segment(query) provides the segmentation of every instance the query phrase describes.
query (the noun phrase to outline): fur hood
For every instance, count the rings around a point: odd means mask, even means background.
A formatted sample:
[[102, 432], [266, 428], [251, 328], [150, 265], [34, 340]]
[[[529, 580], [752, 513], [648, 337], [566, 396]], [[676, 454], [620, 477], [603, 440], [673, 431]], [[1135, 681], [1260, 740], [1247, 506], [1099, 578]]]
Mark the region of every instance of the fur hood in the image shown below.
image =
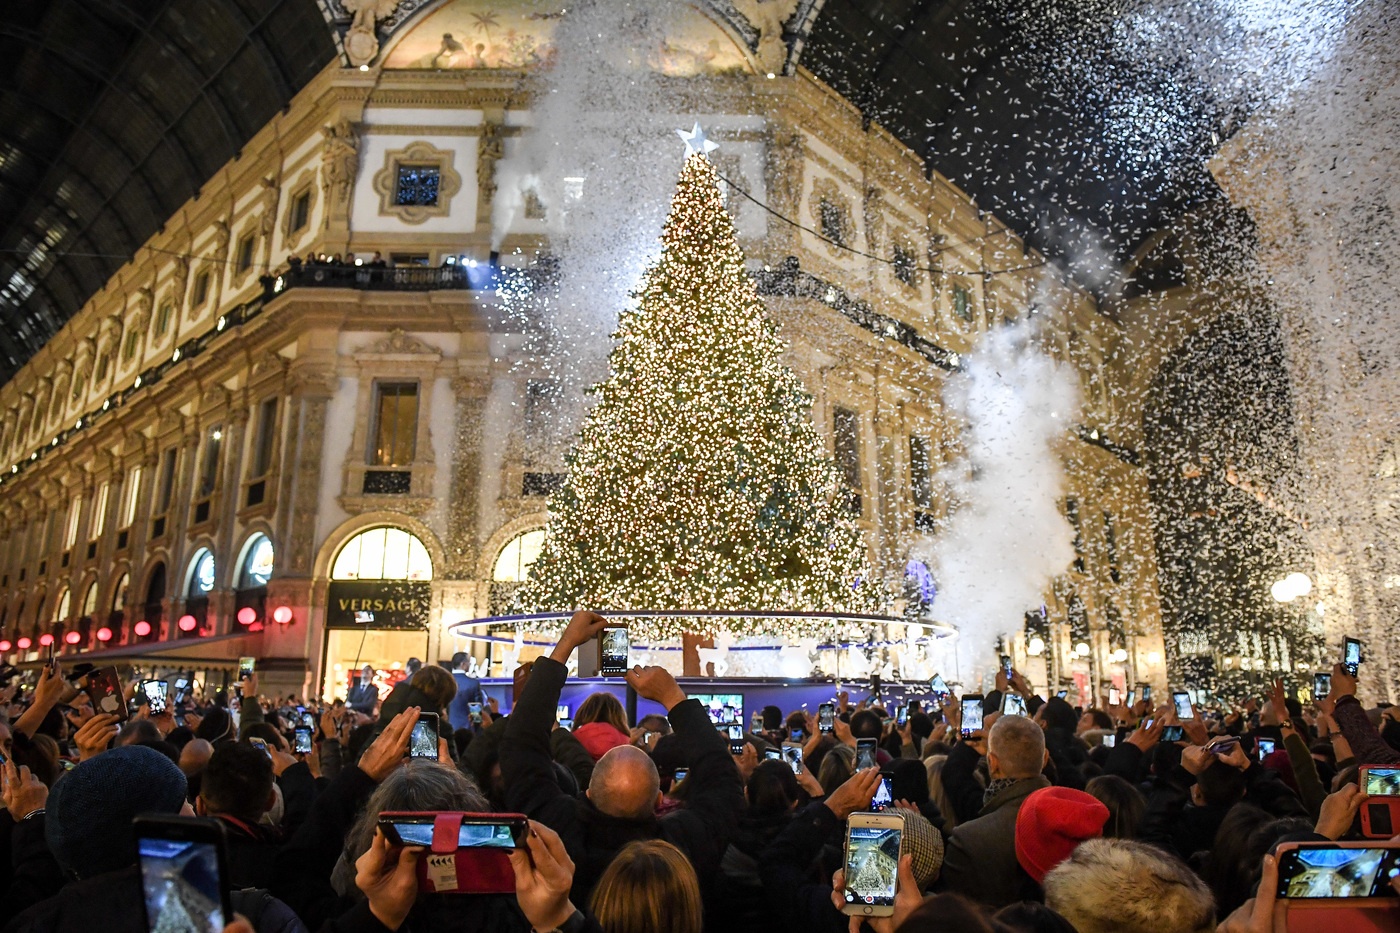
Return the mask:
[[1046, 905], [1066, 918], [1081, 933], [1195, 933], [1215, 930], [1215, 908], [1211, 891], [1185, 864], [1154, 847], [1138, 842], [1116, 839], [1093, 839], [1080, 844], [1071, 856], [1047, 874], [1043, 883]]

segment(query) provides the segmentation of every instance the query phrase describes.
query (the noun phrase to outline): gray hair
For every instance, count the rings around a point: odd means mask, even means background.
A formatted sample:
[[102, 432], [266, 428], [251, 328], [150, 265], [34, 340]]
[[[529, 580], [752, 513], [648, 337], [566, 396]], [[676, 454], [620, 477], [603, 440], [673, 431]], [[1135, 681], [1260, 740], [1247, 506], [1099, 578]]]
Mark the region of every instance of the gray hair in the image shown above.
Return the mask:
[[988, 736], [988, 752], [996, 755], [1001, 765], [1001, 770], [1007, 777], [1023, 779], [1033, 777], [1041, 773], [1044, 765], [1046, 747], [1044, 731], [1040, 725], [1031, 719], [1021, 716], [1002, 716], [993, 725]]
[[371, 845], [380, 813], [388, 811], [430, 812], [439, 811], [486, 812], [491, 809], [485, 797], [471, 778], [452, 767], [428, 760], [413, 760], [394, 770], [373, 792], [346, 838], [345, 856], [351, 866]]

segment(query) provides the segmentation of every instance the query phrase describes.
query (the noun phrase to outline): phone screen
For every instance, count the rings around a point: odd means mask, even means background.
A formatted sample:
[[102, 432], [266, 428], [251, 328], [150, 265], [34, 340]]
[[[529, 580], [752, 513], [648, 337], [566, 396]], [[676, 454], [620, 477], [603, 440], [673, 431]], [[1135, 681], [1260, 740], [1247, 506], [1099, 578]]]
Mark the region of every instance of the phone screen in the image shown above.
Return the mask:
[[437, 760], [439, 756], [438, 725], [438, 718], [436, 714], [420, 713], [411, 733], [409, 747], [410, 757]]
[[1176, 742], [1184, 740], [1184, 728], [1179, 725], [1165, 725], [1159, 742]]
[[1142, 684], [1140, 687], [1142, 701], [1149, 701], [1151, 697], [1151, 688], [1150, 684]]
[[877, 812], [885, 810], [893, 804], [893, 799], [889, 777], [882, 777], [872, 798], [870, 809]]
[[294, 752], [300, 754], [308, 754], [312, 752], [312, 729], [305, 727], [299, 727], [294, 730]]
[[782, 755], [779, 749], [773, 748], [765, 748], [764, 753], [764, 760], [781, 760]]
[[1012, 672], [1012, 657], [1005, 655], [1000, 655], [1000, 663], [1002, 672], [1009, 678]]
[[564, 719], [560, 721], [561, 728], [572, 731], [573, 727], [573, 719]]
[[1400, 860], [1400, 850], [1388, 848], [1344, 848], [1333, 846], [1312, 844], [1280, 853], [1278, 896], [1282, 898], [1358, 898], [1393, 895], [1389, 887], [1389, 881]]
[[239, 662], [239, 680], [245, 679], [255, 671], [255, 657], [240, 657]]
[[960, 703], [961, 707], [961, 735], [966, 736], [983, 728], [983, 709], [981, 697], [962, 699]]
[[908, 707], [901, 707], [897, 709], [896, 718], [897, 725], [902, 726], [907, 723], [909, 712]]
[[1366, 772], [1365, 794], [1370, 795], [1394, 796], [1400, 794], [1400, 768], [1379, 768], [1367, 767]]
[[561, 720], [570, 719], [570, 707], [566, 705], [561, 704], [556, 706], [556, 719]]
[[1027, 710], [1024, 698], [1017, 694], [1008, 693], [1003, 695], [1002, 711], [1003, 715], [1027, 716]]
[[1315, 673], [1313, 681], [1313, 691], [1315, 699], [1322, 699], [1329, 695], [1331, 691], [1331, 673]]
[[1116, 747], [1116, 742], [1117, 736], [1105, 734], [1101, 737], [1101, 741], [1104, 746], [1111, 748]]
[[1362, 660], [1361, 653], [1361, 643], [1358, 639], [1347, 637], [1344, 641], [1344, 649], [1343, 664], [1348, 673], [1353, 677], [1357, 676], [1359, 664]]
[[1276, 741], [1270, 738], [1259, 737], [1256, 741], [1259, 757], [1262, 759], [1275, 752], [1276, 748]]
[[1057, 698], [1064, 699], [1067, 697], [1068, 691], [1066, 690], [1059, 690], [1056, 694]]
[[935, 674], [930, 681], [930, 692], [937, 696], [946, 696], [950, 692], [946, 683], [940, 674]]
[[1121, 702], [1121, 696], [1120, 691], [1116, 688], [1110, 686], [1108, 693], [1108, 701], [1110, 706], [1118, 706]]
[[137, 841], [145, 904], [149, 930], [183, 930], [198, 933], [221, 933], [232, 917], [225, 918], [217, 844], [211, 842], [142, 837]]
[[673, 780], [673, 783], [678, 783], [684, 780], [688, 777], [688, 768], [675, 769]]
[[849, 905], [856, 903], [887, 907], [892, 906], [894, 902], [902, 829], [867, 826], [848, 826], [847, 836], [844, 898]]
[[736, 723], [735, 707], [727, 705], [722, 708], [721, 715], [721, 723], [726, 724]]
[[143, 681], [141, 685], [143, 693], [148, 701], [150, 714], [157, 715], [166, 711], [167, 705], [168, 682], [152, 680]]
[[1130, 708], [1135, 705], [1135, 691], [1129, 689], [1126, 696], [1126, 705]]
[[858, 771], [876, 766], [876, 752], [877, 740], [872, 738], [857, 738], [855, 767]]
[[1178, 719], [1183, 720], [1189, 720], [1194, 718], [1194, 713], [1192, 709], [1189, 694], [1185, 692], [1174, 692], [1172, 695], [1175, 709]]
[[469, 718], [472, 723], [480, 723], [482, 720], [482, 704], [478, 702], [471, 702], [468, 704], [469, 712]]
[[733, 722], [727, 726], [727, 733], [729, 742], [730, 752], [733, 755], [739, 755], [743, 754], [745, 744], [742, 726]]
[[630, 648], [630, 638], [626, 627], [611, 627], [603, 629], [600, 635], [600, 651], [599, 672], [605, 676], [616, 676], [626, 673]]
[[306, 712], [301, 715], [302, 726], [310, 730], [314, 730], [316, 727], [316, 723], [315, 718], [312, 713]]
[[829, 733], [833, 731], [835, 715], [835, 709], [834, 704], [828, 703], [824, 703], [819, 705], [819, 731], [823, 733]]
[[784, 758], [792, 768], [794, 774], [800, 774], [802, 765], [803, 755], [803, 749], [799, 746], [787, 746], [782, 749], [782, 753]]
[[[485, 823], [463, 822], [458, 831], [458, 848], [516, 848], [511, 822]], [[434, 827], [434, 822], [402, 821], [395, 819], [389, 821], [405, 845], [418, 846], [431, 846]]]

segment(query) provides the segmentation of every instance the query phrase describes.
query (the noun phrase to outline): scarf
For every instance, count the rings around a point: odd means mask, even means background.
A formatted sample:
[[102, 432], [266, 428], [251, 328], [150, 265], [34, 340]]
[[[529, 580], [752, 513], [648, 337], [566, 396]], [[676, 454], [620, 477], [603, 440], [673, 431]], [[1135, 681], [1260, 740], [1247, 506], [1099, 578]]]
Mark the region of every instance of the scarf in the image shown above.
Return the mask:
[[1011, 778], [1004, 778], [991, 781], [984, 791], [983, 806], [987, 806], [996, 795], [1002, 791], [1018, 783], [1023, 779]]

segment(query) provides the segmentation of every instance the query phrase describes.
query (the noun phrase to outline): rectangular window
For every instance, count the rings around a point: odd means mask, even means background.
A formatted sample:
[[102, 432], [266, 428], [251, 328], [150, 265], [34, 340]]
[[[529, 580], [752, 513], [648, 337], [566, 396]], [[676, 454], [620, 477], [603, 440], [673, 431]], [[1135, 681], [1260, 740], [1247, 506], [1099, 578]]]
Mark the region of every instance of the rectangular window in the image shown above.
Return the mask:
[[260, 404], [251, 476], [256, 479], [265, 476], [271, 468], [276, 436], [276, 425], [279, 402], [279, 398], [273, 397], [265, 400]]
[[929, 443], [923, 438], [911, 435], [909, 440], [910, 446], [910, 465], [912, 494], [915, 504], [923, 508], [931, 507], [933, 498], [932, 471]]
[[97, 540], [102, 534], [105, 527], [105, 521], [110, 491], [110, 483], [104, 482], [99, 488], [94, 501], [94, 511], [90, 522], [91, 528], [88, 540]]
[[173, 303], [169, 301], [165, 301], [160, 305], [155, 318], [155, 336], [159, 338], [164, 336], [168, 329], [173, 312]]
[[916, 280], [916, 260], [914, 251], [901, 244], [895, 244], [893, 251], [893, 270], [897, 279], [907, 285], [913, 286]]
[[208, 271], [199, 272], [195, 280], [191, 302], [193, 307], [199, 307], [204, 303], [208, 296], [210, 277]]
[[972, 309], [970, 292], [965, 286], [955, 285], [953, 289], [953, 312], [955, 316], [965, 321], [972, 321]]
[[142, 478], [142, 467], [137, 465], [129, 472], [123, 493], [123, 502], [121, 528], [129, 528], [135, 520], [139, 494], [139, 490]]
[[819, 220], [821, 233], [824, 238], [840, 246], [845, 246], [845, 230], [844, 213], [841, 207], [826, 198], [822, 198], [819, 203]]
[[173, 496], [178, 453], [174, 447], [166, 450], [162, 456], [157, 492], [157, 514], [164, 514], [170, 507]]
[[123, 351], [123, 363], [130, 363], [135, 356], [138, 348], [140, 332], [134, 328], [130, 328], [126, 334]]
[[245, 272], [250, 269], [253, 263], [255, 242], [255, 237], [251, 233], [240, 240], [236, 251], [235, 264], [236, 271], [240, 273]]
[[859, 428], [858, 415], [854, 411], [840, 407], [834, 409], [833, 424], [835, 457], [838, 469], [849, 487], [854, 490], [861, 489], [860, 453], [858, 432]]
[[63, 549], [67, 551], [72, 549], [77, 542], [82, 504], [81, 496], [75, 496], [71, 501], [67, 516]]
[[415, 454], [418, 411], [418, 383], [384, 383], [377, 386], [375, 399], [373, 443], [370, 455], [370, 464], [380, 466], [398, 466], [412, 464]]
[[308, 190], [301, 193], [294, 198], [291, 207], [291, 216], [289, 226], [290, 232], [295, 233], [305, 228], [309, 222], [310, 202], [311, 194]]
[[440, 167], [436, 165], [398, 165], [397, 170], [397, 177], [394, 203], [399, 206], [434, 206], [438, 204], [440, 173]]
[[206, 437], [201, 467], [198, 499], [206, 498], [214, 492], [218, 476], [222, 434], [221, 426], [216, 426], [210, 429]]

